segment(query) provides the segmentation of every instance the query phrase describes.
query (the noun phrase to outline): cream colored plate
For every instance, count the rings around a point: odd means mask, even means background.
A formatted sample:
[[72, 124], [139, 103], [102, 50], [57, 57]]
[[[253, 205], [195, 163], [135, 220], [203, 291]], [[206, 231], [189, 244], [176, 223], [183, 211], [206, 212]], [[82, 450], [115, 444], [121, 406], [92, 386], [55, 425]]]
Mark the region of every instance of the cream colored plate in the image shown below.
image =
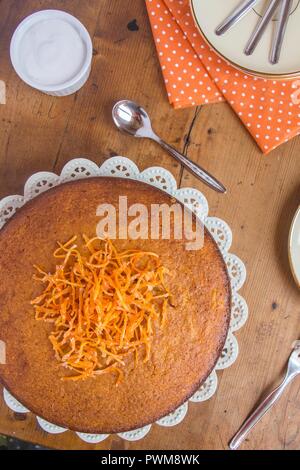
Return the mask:
[[236, 7], [241, 0], [190, 0], [193, 14], [197, 25], [201, 33], [213, 49], [226, 60], [236, 67], [243, 70], [248, 73], [264, 77], [277, 79], [290, 78], [300, 74], [300, 55], [299, 51], [300, 35], [300, 0], [294, 0], [292, 13], [289, 20], [279, 63], [275, 65], [270, 64], [268, 60], [272, 39], [272, 35], [276, 18], [269, 24], [259, 44], [254, 52], [252, 56], [246, 56], [243, 51], [246, 44], [259, 18], [269, 0], [261, 0], [254, 9], [248, 13], [245, 17], [222, 36], [218, 36], [214, 33], [216, 28]]
[[291, 226], [289, 237], [289, 258], [292, 272], [296, 282], [300, 288], [300, 206], [299, 206]]

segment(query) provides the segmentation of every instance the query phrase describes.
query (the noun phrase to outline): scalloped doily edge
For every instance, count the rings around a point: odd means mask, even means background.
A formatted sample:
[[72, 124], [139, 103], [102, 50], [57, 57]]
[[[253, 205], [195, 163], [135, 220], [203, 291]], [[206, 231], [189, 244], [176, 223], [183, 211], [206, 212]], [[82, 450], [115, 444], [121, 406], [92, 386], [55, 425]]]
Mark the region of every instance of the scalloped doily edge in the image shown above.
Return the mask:
[[[111, 176], [129, 178], [147, 183], [160, 189], [173, 196], [189, 207], [202, 221], [215, 239], [225, 260], [231, 281], [233, 300], [231, 325], [224, 349], [214, 370], [207, 380], [191, 398], [189, 402], [201, 402], [210, 399], [216, 391], [218, 381], [216, 371], [227, 368], [234, 363], [238, 355], [238, 343], [233, 333], [244, 325], [248, 316], [248, 307], [244, 298], [236, 292], [244, 285], [246, 277], [246, 269], [244, 263], [235, 255], [229, 253], [232, 241], [232, 232], [228, 224], [221, 219], [208, 216], [209, 207], [206, 197], [198, 190], [194, 188], [178, 188], [174, 176], [167, 170], [161, 167], [151, 167], [141, 172], [133, 161], [125, 157], [118, 156], [107, 159], [100, 167], [92, 161], [85, 158], [76, 158], [69, 161], [62, 170], [60, 175], [48, 172], [41, 172], [33, 174], [26, 182], [24, 188], [24, 196], [16, 195], [6, 197], [0, 201], [0, 229], [14, 213], [17, 209], [39, 194], [55, 186], [74, 179], [80, 179], [95, 176]], [[166, 427], [174, 426], [180, 423], [185, 417], [188, 411], [188, 402], [187, 402], [169, 415], [161, 419], [155, 424]], [[142, 438], [150, 431], [152, 424], [137, 430], [118, 434], [123, 440], [134, 441]], [[30, 412], [4, 389], [4, 400], [8, 407], [14, 411], [25, 413]], [[42, 429], [49, 433], [58, 434], [68, 430], [37, 417], [38, 422]], [[76, 433], [79, 438], [89, 443], [97, 443], [106, 439], [109, 435], [103, 435]]]

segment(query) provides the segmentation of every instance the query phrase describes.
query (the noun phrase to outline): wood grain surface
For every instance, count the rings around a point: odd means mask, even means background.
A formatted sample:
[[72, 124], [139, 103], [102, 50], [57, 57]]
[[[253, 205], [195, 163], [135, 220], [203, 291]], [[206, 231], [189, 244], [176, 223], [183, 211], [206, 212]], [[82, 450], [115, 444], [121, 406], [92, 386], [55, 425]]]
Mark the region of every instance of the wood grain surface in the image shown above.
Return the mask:
[[[0, 105], [0, 197], [22, 192], [25, 181], [33, 173], [41, 170], [59, 172], [67, 161], [78, 156], [86, 156], [99, 164], [114, 154], [128, 156], [142, 169], [155, 165], [163, 166], [172, 172], [180, 186], [193, 186], [204, 192], [209, 201], [210, 213], [227, 221], [233, 230], [234, 239], [232, 249], [246, 264], [248, 275], [246, 283], [241, 292], [249, 304], [249, 321], [237, 334], [240, 350], [239, 358], [232, 367], [220, 374], [217, 394], [204, 404], [190, 404], [188, 416], [181, 424], [173, 428], [154, 427], [144, 440], [130, 443], [113, 436], [97, 446], [86, 445], [72, 432], [54, 436], [42, 432], [32, 415], [18, 415], [9, 410], [0, 397], [0, 432], [49, 447], [65, 449], [226, 449], [229, 440], [258, 401], [281, 377], [293, 341], [299, 337], [300, 294], [290, 274], [287, 251], [287, 240], [290, 223], [300, 201], [300, 170], [299, 165], [300, 139], [296, 138], [264, 157], [227, 103], [174, 111], [168, 102], [143, 0], [84, 0], [0, 0], [0, 80], [5, 81], [7, 89], [7, 105]], [[20, 81], [13, 70], [9, 58], [9, 45], [12, 34], [17, 25], [26, 15], [43, 8], [59, 8], [74, 14], [85, 24], [93, 38], [94, 50], [92, 74], [84, 88], [75, 95], [64, 98], [49, 97], [30, 88]], [[227, 195], [219, 195], [206, 187], [185, 171], [154, 143], [133, 139], [118, 133], [111, 122], [111, 107], [115, 101], [123, 98], [132, 98], [147, 108], [153, 120], [154, 127], [168, 141], [222, 180], [228, 189]], [[296, 380], [274, 408], [252, 432], [241, 448], [246, 449], [300, 449], [300, 380]], [[127, 27], [135, 19], [137, 28]]]

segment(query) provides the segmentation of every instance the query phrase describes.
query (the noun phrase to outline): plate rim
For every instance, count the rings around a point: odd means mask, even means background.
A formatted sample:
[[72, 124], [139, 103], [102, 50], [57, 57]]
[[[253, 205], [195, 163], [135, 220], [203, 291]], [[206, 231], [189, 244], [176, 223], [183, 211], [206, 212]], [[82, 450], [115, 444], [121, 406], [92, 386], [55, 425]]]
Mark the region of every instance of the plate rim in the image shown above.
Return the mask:
[[297, 219], [300, 217], [300, 204], [293, 217], [293, 219], [290, 227], [288, 241], [288, 257], [291, 271], [294, 279], [298, 288], [300, 288], [300, 279], [297, 275], [294, 266], [294, 265], [291, 247], [292, 249], [292, 239], [293, 233]]
[[242, 66], [231, 60], [218, 51], [214, 45], [210, 41], [204, 33], [199, 23], [195, 9], [194, 5], [196, 0], [189, 0], [189, 4], [191, 12], [196, 28], [203, 38], [208, 46], [212, 48], [212, 49], [219, 57], [239, 71], [250, 75], [255, 77], [264, 79], [281, 81], [286, 80], [294, 80], [300, 76], [300, 70], [298, 71], [286, 74], [274, 74], [259, 72], [252, 69], [248, 69]]

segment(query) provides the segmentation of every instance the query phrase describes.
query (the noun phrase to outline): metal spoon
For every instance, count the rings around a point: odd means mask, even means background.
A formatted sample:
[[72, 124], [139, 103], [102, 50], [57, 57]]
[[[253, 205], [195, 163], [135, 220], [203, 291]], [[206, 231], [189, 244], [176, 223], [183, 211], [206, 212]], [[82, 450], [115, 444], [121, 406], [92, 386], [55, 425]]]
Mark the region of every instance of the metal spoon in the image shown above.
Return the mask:
[[245, 422], [229, 444], [230, 450], [235, 450], [239, 447], [253, 427], [255, 426], [280, 397], [289, 383], [298, 375], [300, 374], [300, 342], [299, 340], [294, 343], [294, 349], [290, 356], [288, 364], [287, 369], [286, 375], [282, 383], [274, 390], [270, 393], [250, 416]]
[[144, 109], [134, 102], [127, 100], [123, 100], [115, 104], [112, 111], [112, 115], [114, 122], [118, 129], [135, 137], [152, 139], [160, 145], [174, 157], [178, 161], [197, 177], [202, 181], [215, 190], [222, 193], [226, 193], [226, 188], [210, 174], [161, 139], [152, 129], [150, 118]]

